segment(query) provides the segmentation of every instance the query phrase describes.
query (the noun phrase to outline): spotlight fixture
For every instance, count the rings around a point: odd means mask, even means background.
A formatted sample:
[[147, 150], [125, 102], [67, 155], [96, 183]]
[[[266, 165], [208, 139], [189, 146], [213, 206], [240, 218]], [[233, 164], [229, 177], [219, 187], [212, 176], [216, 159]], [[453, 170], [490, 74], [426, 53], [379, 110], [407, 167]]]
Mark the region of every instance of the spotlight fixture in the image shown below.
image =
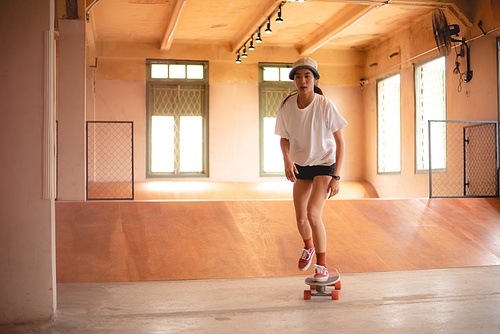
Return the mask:
[[258, 34], [257, 33], [256, 43], [262, 43], [261, 34], [261, 27], [259, 27]]
[[282, 17], [282, 8], [281, 10], [282, 5], [280, 5], [279, 8], [278, 17], [277, 15], [276, 22], [278, 23], [282, 23], [284, 21]]
[[255, 47], [253, 43], [253, 34], [252, 37], [250, 41], [250, 44], [248, 50], [255, 50]]
[[303, 3], [306, 1], [304, 0], [297, 0], [298, 3]]
[[270, 17], [268, 19], [267, 27], [265, 31], [266, 34], [271, 34], [272, 32], [271, 28]]
[[[236, 63], [241, 63], [241, 58], [247, 58], [248, 56], [247, 51], [252, 51], [256, 49], [254, 43], [263, 43], [261, 32], [262, 28], [266, 25], [265, 34], [272, 34], [271, 25], [271, 19], [276, 13], [277, 15], [276, 22], [279, 23], [285, 22], [282, 15], [282, 7], [288, 2], [293, 2], [297, 1], [299, 2], [303, 2], [306, 0], [281, 0], [277, 6], [269, 15], [261, 24], [251, 35], [252, 36], [245, 41], [241, 43], [243, 43], [237, 51], [237, 58]], [[327, 1], [336, 1], [334, 0], [324, 0]], [[247, 44], [249, 44], [248, 49], [247, 48]], [[236, 50], [233, 51], [236, 52]]]

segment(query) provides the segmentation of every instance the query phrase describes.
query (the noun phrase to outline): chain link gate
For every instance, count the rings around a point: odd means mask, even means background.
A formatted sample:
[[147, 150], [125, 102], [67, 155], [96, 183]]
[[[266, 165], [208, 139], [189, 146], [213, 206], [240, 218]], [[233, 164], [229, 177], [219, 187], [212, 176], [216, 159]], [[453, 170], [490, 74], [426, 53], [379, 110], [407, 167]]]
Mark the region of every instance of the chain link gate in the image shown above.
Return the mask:
[[448, 121], [430, 120], [429, 125], [429, 180], [430, 198], [463, 197], [499, 197], [499, 186], [498, 173], [499, 169], [498, 146], [498, 122]]
[[87, 200], [134, 200], [134, 195], [133, 130], [133, 122], [117, 122], [87, 121]]

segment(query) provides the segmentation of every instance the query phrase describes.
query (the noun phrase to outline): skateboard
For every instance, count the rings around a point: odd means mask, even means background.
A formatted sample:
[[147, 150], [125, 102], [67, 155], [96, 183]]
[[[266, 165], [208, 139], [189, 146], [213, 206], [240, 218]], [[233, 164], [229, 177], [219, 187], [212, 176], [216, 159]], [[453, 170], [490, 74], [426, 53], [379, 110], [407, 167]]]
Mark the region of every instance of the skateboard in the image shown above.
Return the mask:
[[[304, 300], [310, 300], [312, 296], [323, 296], [330, 297], [334, 300], [339, 300], [339, 290], [341, 290], [341, 285], [340, 276], [329, 277], [327, 281], [321, 282], [317, 281], [313, 281], [312, 275], [306, 278], [305, 283], [310, 286], [310, 290], [304, 290]], [[333, 290], [327, 292], [327, 286], [333, 286]]]

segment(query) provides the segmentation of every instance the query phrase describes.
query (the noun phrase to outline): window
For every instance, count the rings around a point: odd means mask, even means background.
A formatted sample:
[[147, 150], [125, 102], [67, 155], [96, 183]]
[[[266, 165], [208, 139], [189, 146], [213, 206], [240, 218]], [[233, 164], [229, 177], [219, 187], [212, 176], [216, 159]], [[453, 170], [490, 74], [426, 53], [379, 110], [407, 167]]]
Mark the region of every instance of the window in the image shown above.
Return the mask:
[[154, 60], [147, 60], [147, 153], [147, 177], [173, 177], [208, 176], [207, 163], [208, 159], [207, 131], [208, 81], [207, 75], [208, 62], [198, 62]]
[[393, 173], [401, 171], [401, 134], [400, 111], [400, 75], [398, 74], [377, 82], [378, 110], [378, 173]]
[[[416, 172], [429, 170], [429, 147], [428, 120], [446, 120], [445, 58], [441, 57], [436, 59], [415, 67], [416, 125]], [[432, 169], [442, 169], [446, 167], [446, 142], [445, 123], [440, 127], [433, 128], [432, 139], [433, 144], [432, 149]]]
[[284, 168], [283, 159], [280, 147], [280, 137], [274, 134], [275, 128], [277, 111], [281, 102], [294, 88], [294, 82], [288, 78], [290, 72], [292, 68], [292, 64], [259, 64], [259, 98], [260, 120], [260, 176], [279, 176], [284, 175]]

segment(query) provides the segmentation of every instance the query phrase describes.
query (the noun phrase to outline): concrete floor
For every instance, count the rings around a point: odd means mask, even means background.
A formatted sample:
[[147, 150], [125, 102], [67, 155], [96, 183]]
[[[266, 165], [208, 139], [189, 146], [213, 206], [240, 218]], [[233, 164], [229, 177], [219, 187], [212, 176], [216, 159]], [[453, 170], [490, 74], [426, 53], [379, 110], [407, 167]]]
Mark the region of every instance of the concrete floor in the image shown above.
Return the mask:
[[98, 283], [58, 284], [58, 313], [55, 321], [43, 324], [0, 327], [0, 333], [249, 333], [312, 333], [316, 331], [343, 333], [500, 333], [500, 266], [468, 268], [348, 274], [342, 275], [342, 288], [339, 301], [319, 297], [308, 300], [303, 300], [304, 276], [180, 281], [166, 281], [127, 283]]

